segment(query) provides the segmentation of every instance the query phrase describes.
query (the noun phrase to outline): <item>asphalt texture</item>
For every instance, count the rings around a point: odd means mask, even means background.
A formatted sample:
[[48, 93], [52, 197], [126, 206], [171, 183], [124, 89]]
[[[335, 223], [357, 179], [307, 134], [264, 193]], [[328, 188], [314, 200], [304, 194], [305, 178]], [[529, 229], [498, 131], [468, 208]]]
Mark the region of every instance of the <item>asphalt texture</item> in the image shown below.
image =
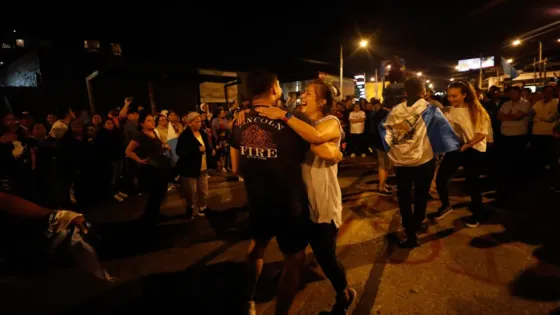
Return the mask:
[[[352, 163], [340, 167], [339, 181], [343, 190], [344, 222], [339, 231], [337, 254], [347, 270], [348, 282], [359, 293], [352, 314], [362, 315], [371, 314], [461, 314], [465, 315], [494, 314], [560, 314], [560, 195], [551, 192], [543, 181], [519, 183], [519, 192], [507, 197], [507, 211], [492, 208], [492, 193], [485, 193], [484, 201], [491, 214], [480, 227], [471, 229], [464, 226], [461, 219], [469, 215], [467, 197], [461, 177], [453, 179], [451, 193], [455, 211], [439, 222], [429, 218], [429, 231], [420, 237], [421, 247], [410, 250], [399, 249], [394, 240], [402, 233], [396, 197], [378, 196], [375, 163], [357, 159]], [[241, 314], [244, 279], [244, 260], [249, 238], [243, 183], [226, 180], [226, 174], [219, 173], [210, 177], [210, 214], [188, 221], [183, 216], [185, 205], [176, 192], [170, 192], [161, 212], [168, 217], [154, 231], [147, 233], [138, 227], [136, 219], [141, 215], [146, 196], [132, 197], [121, 204], [109, 202], [85, 214], [101, 237], [95, 244], [102, 262], [110, 274], [120, 279], [115, 284], [102, 282], [78, 270], [59, 264], [20, 268], [2, 264], [0, 276], [1, 314], [129, 314], [154, 312], [158, 314]], [[304, 280], [293, 306], [294, 314], [328, 314], [334, 300], [334, 291], [314, 261], [312, 252], [308, 249]], [[266, 262], [257, 293], [257, 314], [274, 314], [275, 289], [282, 266], [282, 256], [274, 240], [266, 252]], [[428, 214], [432, 214], [439, 206], [439, 200], [435, 199], [429, 202]]]

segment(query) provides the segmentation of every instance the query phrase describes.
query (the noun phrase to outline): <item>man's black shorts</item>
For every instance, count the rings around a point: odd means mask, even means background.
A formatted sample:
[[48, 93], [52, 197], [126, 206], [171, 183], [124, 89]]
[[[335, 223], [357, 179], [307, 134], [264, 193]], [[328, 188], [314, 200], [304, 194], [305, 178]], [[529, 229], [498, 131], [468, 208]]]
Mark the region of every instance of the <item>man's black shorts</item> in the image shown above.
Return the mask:
[[290, 255], [295, 254], [305, 249], [308, 245], [307, 228], [309, 223], [308, 214], [303, 214], [295, 217], [287, 215], [273, 215], [274, 211], [269, 211], [272, 209], [258, 209], [258, 211], [251, 211], [249, 216], [250, 230], [252, 238], [256, 240], [266, 240], [275, 237], [282, 253], [286, 255]]

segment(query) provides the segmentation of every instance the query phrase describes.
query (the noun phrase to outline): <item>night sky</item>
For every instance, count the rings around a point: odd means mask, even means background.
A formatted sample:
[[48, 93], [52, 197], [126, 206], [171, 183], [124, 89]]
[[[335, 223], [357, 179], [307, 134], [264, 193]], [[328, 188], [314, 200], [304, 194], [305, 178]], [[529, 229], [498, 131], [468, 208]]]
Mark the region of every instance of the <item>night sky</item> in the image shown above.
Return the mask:
[[[408, 67], [429, 74], [443, 74], [452, 70], [458, 59], [478, 57], [479, 53], [531, 60], [537, 54], [537, 42], [529, 42], [518, 48], [504, 47], [520, 34], [560, 19], [560, 2], [545, 0], [526, 1], [520, 0], [471, 0], [467, 1], [345, 1], [340, 6], [335, 2], [317, 1], [302, 5], [297, 2], [272, 1], [268, 7], [263, 1], [255, 2], [257, 6], [246, 1], [225, 5], [215, 1], [208, 1], [198, 4], [175, 4], [158, 7], [158, 2], [135, 3], [138, 7], [122, 8], [96, 3], [95, 8], [86, 10], [75, 5], [54, 9], [49, 5], [24, 15], [14, 14], [2, 19], [3, 28], [17, 28], [34, 35], [51, 38], [104, 39], [121, 42], [126, 56], [147, 57], [188, 62], [194, 60], [202, 65], [233, 69], [254, 66], [289, 69], [303, 58], [329, 63], [328, 70], [337, 71], [340, 43], [345, 46], [345, 64], [348, 72], [367, 71], [379, 65], [379, 61], [396, 54], [406, 59]], [[545, 55], [559, 55], [560, 28], [538, 38], [545, 41]], [[360, 38], [367, 38], [371, 43], [368, 51], [356, 50]]]

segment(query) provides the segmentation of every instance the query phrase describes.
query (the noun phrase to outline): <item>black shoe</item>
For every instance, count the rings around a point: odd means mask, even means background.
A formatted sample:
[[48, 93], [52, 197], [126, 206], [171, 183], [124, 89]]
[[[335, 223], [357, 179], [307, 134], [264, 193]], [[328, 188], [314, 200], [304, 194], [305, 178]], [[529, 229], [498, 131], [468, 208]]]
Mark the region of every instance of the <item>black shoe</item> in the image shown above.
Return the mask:
[[419, 228], [418, 231], [417, 235], [418, 234], [424, 234], [428, 232], [429, 227], [427, 223], [423, 222], [423, 224], [422, 222]]
[[185, 215], [188, 220], [192, 219], [193, 217], [193, 208], [191, 207], [187, 207], [186, 211], [186, 215]]
[[345, 301], [337, 298], [337, 300], [331, 311], [331, 314], [336, 315], [344, 315], [348, 314], [350, 308], [352, 307], [356, 300], [357, 293], [354, 289], [350, 288], [348, 289], [350, 297], [349, 301]]
[[417, 239], [415, 238], [408, 238], [407, 240], [399, 242], [398, 245], [401, 248], [406, 249], [410, 249], [415, 248], [420, 246]]
[[480, 221], [473, 216], [471, 216], [464, 220], [465, 225], [470, 228], [475, 228], [479, 226], [480, 226]]
[[435, 216], [433, 217], [437, 220], [441, 220], [446, 216], [452, 212], [454, 210], [450, 207], [452, 206], [443, 206], [439, 208]]

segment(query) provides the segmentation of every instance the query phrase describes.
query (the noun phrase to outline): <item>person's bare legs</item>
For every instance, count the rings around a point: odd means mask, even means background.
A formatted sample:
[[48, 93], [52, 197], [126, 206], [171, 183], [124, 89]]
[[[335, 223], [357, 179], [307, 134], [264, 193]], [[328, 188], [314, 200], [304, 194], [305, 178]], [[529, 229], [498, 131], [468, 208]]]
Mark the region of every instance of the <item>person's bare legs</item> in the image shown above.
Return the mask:
[[292, 255], [284, 255], [284, 267], [278, 285], [277, 301], [275, 315], [288, 315], [292, 304], [299, 287], [299, 284], [301, 275], [301, 271], [305, 262], [305, 251], [304, 250]]
[[378, 188], [380, 191], [385, 190], [386, 181], [388, 177], [388, 171], [381, 165], [378, 166], [378, 171], [379, 183]]
[[246, 290], [248, 301], [253, 301], [257, 283], [262, 271], [264, 263], [264, 255], [270, 239], [265, 239], [263, 240], [251, 240], [248, 251], [247, 263], [246, 264], [247, 282], [247, 286]]

